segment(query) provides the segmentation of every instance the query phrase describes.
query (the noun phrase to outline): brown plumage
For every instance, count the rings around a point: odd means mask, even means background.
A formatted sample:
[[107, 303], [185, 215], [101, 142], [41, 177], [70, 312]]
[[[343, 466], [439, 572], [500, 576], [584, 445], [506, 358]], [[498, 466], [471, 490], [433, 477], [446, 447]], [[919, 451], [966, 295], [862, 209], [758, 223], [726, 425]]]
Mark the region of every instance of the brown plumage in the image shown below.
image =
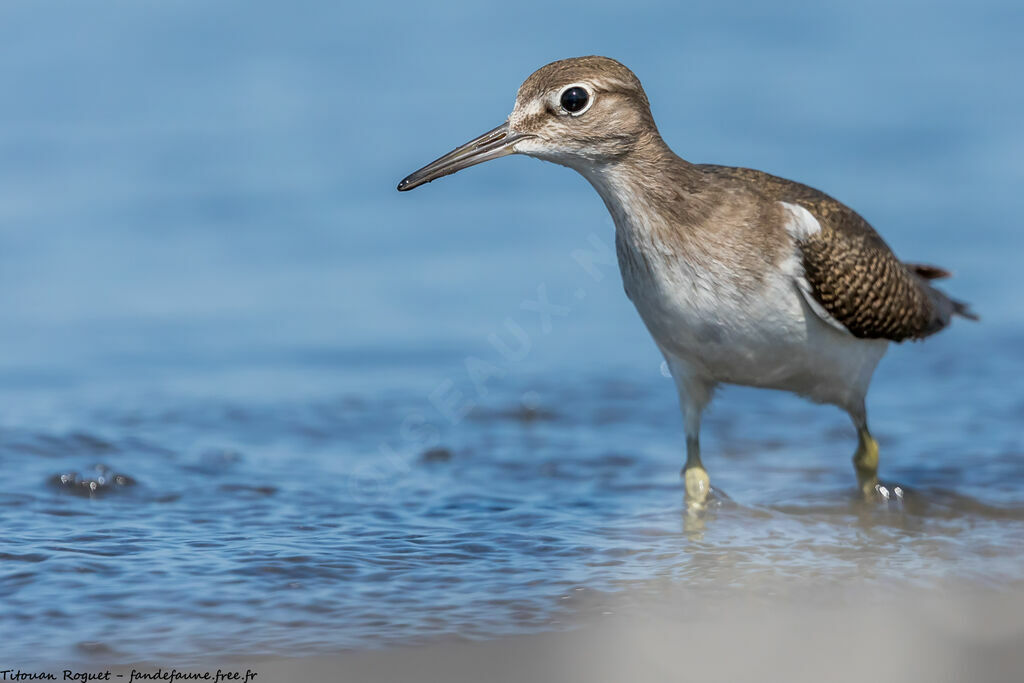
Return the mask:
[[954, 315], [975, 318], [966, 305], [950, 298], [930, 284], [950, 273], [935, 266], [901, 262], [871, 226], [851, 208], [808, 186], [747, 168], [692, 164], [677, 156], [661, 138], [639, 79], [623, 65], [609, 58], [591, 56], [558, 61], [538, 69], [522, 85], [507, 121], [404, 178], [397, 188], [404, 191], [484, 161], [511, 154], [523, 154], [576, 169], [592, 184], [604, 201], [616, 225], [616, 249], [625, 290], [661, 351], [678, 390], [686, 435], [685, 487], [688, 500], [699, 507], [707, 499], [710, 481], [700, 459], [700, 418], [718, 384], [735, 384], [789, 391], [846, 410], [858, 431], [858, 447], [853, 459], [860, 488], [866, 495], [885, 492], [877, 480], [878, 445], [868, 430], [865, 398], [873, 373], [891, 341], [921, 339], [947, 326]]
[[886, 339], [899, 342], [909, 339], [921, 339], [947, 327], [953, 314], [977, 320], [965, 303], [952, 299], [926, 281], [950, 276], [948, 271], [932, 265], [902, 263], [868, 222], [853, 210], [826, 194], [809, 186], [752, 169], [700, 164], [701, 169], [713, 176], [740, 180], [770, 199], [798, 204], [808, 210], [820, 223], [822, 230], [799, 243], [806, 277], [811, 286], [815, 298], [831, 316], [857, 337]]
[[[679, 253], [715, 252], [718, 244], [733, 251], [731, 260], [753, 281], [772, 251], [782, 244], [780, 224], [771, 218], [779, 200], [803, 206], [819, 221], [822, 230], [798, 244], [813, 297], [832, 318], [859, 338], [899, 341], [924, 338], [946, 327], [954, 314], [974, 318], [968, 307], [929, 285], [928, 280], [948, 276], [948, 272], [935, 266], [902, 263], [870, 225], [859, 214], [828, 195], [809, 186], [752, 169], [711, 165], [692, 165], [675, 156], [662, 141], [650, 113], [648, 98], [634, 73], [620, 64], [602, 57], [586, 57], [551, 63], [533, 73], [519, 89], [518, 102], [544, 101], [544, 94], [555, 87], [586, 76], [599, 97], [616, 103], [604, 118], [573, 120], [573, 134], [600, 151], [603, 159], [620, 157], [623, 171], [660, 180], [642, 188], [648, 202], [678, 215], [673, 227], [660, 237], [666, 245], [677, 244]], [[550, 125], [556, 104], [549, 101], [544, 109], [530, 109], [509, 118], [513, 128], [530, 131]], [[759, 229], [745, 233], [742, 241], [730, 241], [720, 232], [725, 226], [741, 224], [746, 219], [759, 225]], [[720, 240], [704, 232], [721, 234]]]

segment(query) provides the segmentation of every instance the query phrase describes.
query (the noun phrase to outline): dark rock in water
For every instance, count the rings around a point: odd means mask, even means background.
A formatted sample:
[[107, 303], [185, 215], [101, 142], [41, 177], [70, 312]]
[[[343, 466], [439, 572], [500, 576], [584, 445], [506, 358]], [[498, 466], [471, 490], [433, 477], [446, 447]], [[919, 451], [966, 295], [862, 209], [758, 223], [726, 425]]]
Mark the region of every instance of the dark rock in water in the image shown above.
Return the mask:
[[561, 415], [555, 412], [530, 403], [506, 408], [490, 409], [476, 409], [470, 415], [470, 419], [482, 422], [505, 421], [512, 421], [527, 424], [537, 422], [553, 422], [561, 419]]
[[50, 484], [61, 489], [78, 495], [91, 497], [97, 495], [103, 495], [118, 490], [135, 485], [135, 480], [126, 475], [115, 472], [107, 466], [102, 464], [97, 464], [93, 468], [82, 473], [71, 472], [55, 475], [50, 479]]
[[220, 486], [218, 490], [229, 493], [238, 493], [262, 496], [268, 496], [275, 495], [278, 491], [277, 487], [269, 485], [255, 485], [236, 483], [227, 483]]
[[428, 450], [421, 454], [420, 458], [423, 463], [434, 463], [447, 462], [451, 460], [453, 454], [449, 449], [441, 447], [435, 447]]

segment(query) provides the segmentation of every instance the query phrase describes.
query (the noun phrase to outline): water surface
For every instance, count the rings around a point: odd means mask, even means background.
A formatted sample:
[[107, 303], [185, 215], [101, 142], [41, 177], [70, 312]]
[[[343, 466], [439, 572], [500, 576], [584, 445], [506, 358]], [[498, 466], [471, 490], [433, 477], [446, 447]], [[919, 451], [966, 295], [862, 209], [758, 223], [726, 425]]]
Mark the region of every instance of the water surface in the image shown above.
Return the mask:
[[[298, 3], [286, 9], [247, 3], [85, 4], [48, 14], [40, 3], [11, 2], [0, 11], [0, 85], [10, 94], [0, 112], [0, 461], [0, 643], [22, 665], [69, 660], [182, 662], [215, 654], [298, 654], [561, 628], [582, 593], [599, 609], [602, 596], [657, 579], [732, 598], [819, 584], [838, 597], [852, 584], [890, 592], [949, 584], [1007, 591], [1024, 580], [1023, 309], [1020, 302], [1022, 101], [1019, 6], [1002, 1], [973, 6], [859, 3], [844, 10], [796, 2], [754, 6], [532, 8], [557, 15], [538, 25], [531, 12], [394, 4], [379, 9]], [[682, 435], [675, 394], [607, 256], [614, 230], [597, 195], [567, 169], [510, 158], [400, 196], [392, 188], [404, 174], [504, 119], [520, 80], [547, 60], [594, 52], [618, 57], [641, 74], [666, 140], [692, 160], [749, 165], [809, 181], [857, 207], [905, 258], [953, 268], [949, 291], [974, 303], [984, 322], [962, 323], [927, 343], [896, 346], [882, 364], [868, 402], [886, 483], [906, 491], [902, 501], [867, 505], [853, 496], [853, 430], [840, 412], [776, 393], [726, 388], [704, 423], [706, 464], [723, 497], [701, 520], [686, 516], [681, 500]], [[545, 319], [530, 305], [544, 297], [560, 308]], [[581, 266], [580, 250], [598, 258], [592, 269]]]

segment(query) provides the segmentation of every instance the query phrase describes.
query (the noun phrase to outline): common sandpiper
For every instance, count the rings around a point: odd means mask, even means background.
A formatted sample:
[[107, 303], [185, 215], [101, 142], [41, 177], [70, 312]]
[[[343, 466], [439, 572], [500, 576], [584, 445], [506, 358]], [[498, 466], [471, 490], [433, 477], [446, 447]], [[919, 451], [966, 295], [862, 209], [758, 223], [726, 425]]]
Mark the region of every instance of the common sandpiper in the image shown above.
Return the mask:
[[513, 111], [504, 123], [402, 179], [397, 190], [406, 191], [476, 164], [511, 154], [523, 154], [576, 169], [595, 187], [615, 221], [617, 255], [625, 290], [664, 357], [678, 391], [686, 434], [685, 491], [689, 504], [702, 507], [710, 494], [710, 481], [701, 459], [699, 434], [702, 413], [719, 383], [784, 390], [846, 410], [856, 427], [859, 442], [853, 460], [860, 490], [868, 497], [887, 492], [877, 483], [878, 445], [868, 429], [865, 398], [874, 370], [891, 342], [922, 339], [945, 328], [954, 316], [977, 319], [967, 306], [936, 289], [930, 281], [950, 275], [939, 267], [901, 262], [866, 220], [844, 204], [809, 186], [748, 168], [690, 163], [674, 154], [660, 136], [640, 81], [627, 67], [607, 57], [589, 56], [553, 62], [537, 70], [520, 86]]

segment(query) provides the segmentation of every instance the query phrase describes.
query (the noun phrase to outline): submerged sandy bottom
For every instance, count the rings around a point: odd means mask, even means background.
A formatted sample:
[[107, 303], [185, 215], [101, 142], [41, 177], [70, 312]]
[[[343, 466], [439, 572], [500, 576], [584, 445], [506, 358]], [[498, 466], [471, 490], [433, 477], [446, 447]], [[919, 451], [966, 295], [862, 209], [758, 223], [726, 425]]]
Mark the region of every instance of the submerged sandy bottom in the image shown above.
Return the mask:
[[764, 590], [727, 599], [702, 599], [683, 585], [653, 583], [617, 595], [614, 600], [586, 601], [572, 608], [571, 626], [565, 630], [475, 642], [463, 641], [301, 658], [250, 658], [209, 662], [193, 670], [224, 668], [256, 671], [258, 683], [340, 681], [379, 682], [408, 681], [428, 682], [579, 681], [809, 681], [1020, 681], [1024, 673], [1024, 589], [980, 590], [956, 583], [938, 590], [892, 593], [863, 584], [853, 590], [804, 588], [797, 584], [764, 586]]

